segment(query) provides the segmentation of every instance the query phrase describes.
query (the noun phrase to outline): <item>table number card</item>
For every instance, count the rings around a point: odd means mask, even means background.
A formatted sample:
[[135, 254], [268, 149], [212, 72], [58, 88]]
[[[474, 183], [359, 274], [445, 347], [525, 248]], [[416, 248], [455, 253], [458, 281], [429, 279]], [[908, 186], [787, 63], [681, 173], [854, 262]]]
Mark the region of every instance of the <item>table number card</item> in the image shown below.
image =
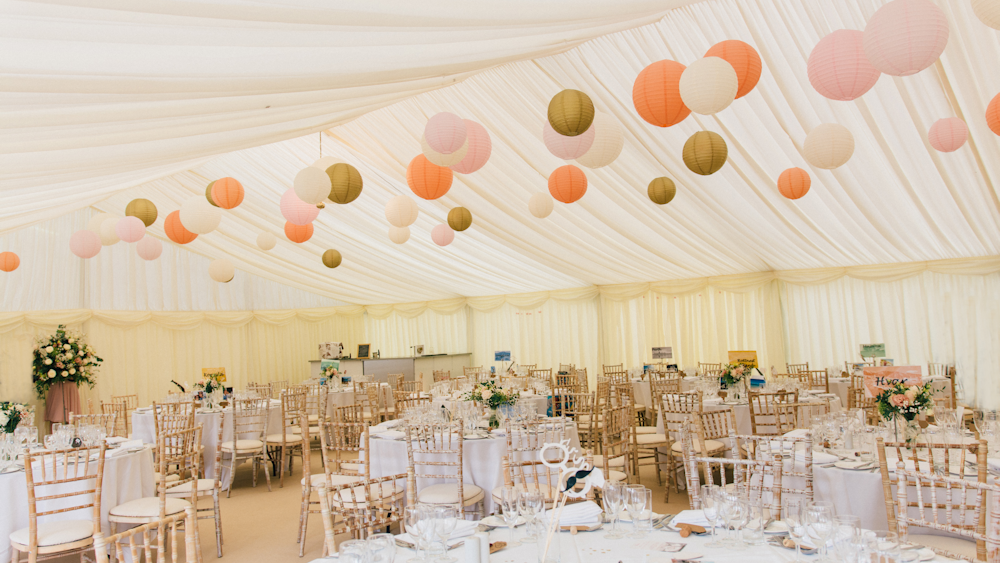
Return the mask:
[[864, 384], [868, 393], [872, 396], [876, 396], [883, 390], [892, 386], [898, 382], [904, 383], [908, 386], [915, 385], [922, 385], [921, 366], [866, 366], [863, 368]]

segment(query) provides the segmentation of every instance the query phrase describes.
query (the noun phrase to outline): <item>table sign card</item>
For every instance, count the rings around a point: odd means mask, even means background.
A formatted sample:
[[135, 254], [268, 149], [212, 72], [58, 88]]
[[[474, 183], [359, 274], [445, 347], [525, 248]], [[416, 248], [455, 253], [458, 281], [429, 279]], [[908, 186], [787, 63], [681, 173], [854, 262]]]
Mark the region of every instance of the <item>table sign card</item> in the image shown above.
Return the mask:
[[506, 362], [511, 361], [511, 351], [495, 351], [495, 362]]
[[860, 354], [862, 358], [881, 357], [885, 357], [886, 354], [884, 342], [877, 344], [862, 344], [860, 347]]
[[743, 365], [750, 369], [754, 369], [758, 368], [758, 360], [756, 351], [729, 351], [728, 354], [729, 364]]
[[321, 360], [332, 359], [339, 359], [343, 354], [343, 347], [341, 342], [327, 342], [319, 344], [319, 355]]
[[220, 367], [218, 368], [203, 368], [202, 373], [204, 378], [213, 377], [219, 382], [226, 382], [226, 371], [224, 367]]
[[672, 359], [672, 347], [652, 347], [652, 357], [654, 360], [665, 359]]
[[893, 386], [898, 382], [904, 383], [908, 386], [915, 385], [919, 387], [922, 383], [921, 370], [920, 366], [865, 366], [863, 370], [864, 378], [864, 384], [870, 396], [876, 396], [883, 390]]

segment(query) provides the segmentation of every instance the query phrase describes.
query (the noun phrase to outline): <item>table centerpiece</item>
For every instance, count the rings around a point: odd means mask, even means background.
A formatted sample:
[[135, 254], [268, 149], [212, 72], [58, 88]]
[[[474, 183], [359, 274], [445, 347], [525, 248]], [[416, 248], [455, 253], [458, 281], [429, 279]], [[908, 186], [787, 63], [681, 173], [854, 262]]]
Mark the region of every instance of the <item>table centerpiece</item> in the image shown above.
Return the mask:
[[91, 389], [96, 385], [95, 372], [103, 361], [86, 342], [82, 334], [66, 330], [65, 325], [58, 325], [57, 331], [52, 335], [37, 341], [33, 351], [32, 380], [37, 396], [46, 399], [45, 421], [67, 423], [69, 412], [81, 412], [78, 387], [85, 382]]
[[0, 434], [13, 434], [22, 421], [27, 421], [29, 425], [32, 423], [33, 415], [33, 407], [26, 404], [4, 401], [0, 403]]
[[472, 401], [490, 408], [489, 424], [491, 429], [499, 427], [499, 421], [496, 415], [498, 409], [505, 410], [515, 405], [520, 395], [519, 391], [507, 390], [500, 386], [493, 380], [488, 380], [479, 383], [470, 391], [464, 394], [462, 398], [465, 400]]
[[930, 382], [921, 386], [912, 385], [908, 386], [903, 382], [897, 382], [880, 391], [875, 400], [878, 411], [883, 420], [893, 423], [896, 439], [898, 443], [901, 426], [906, 444], [913, 444], [921, 430], [915, 418], [920, 414], [933, 415], [933, 402]]
[[201, 392], [203, 396], [203, 406], [210, 409], [220, 405], [224, 397], [224, 387], [220, 380], [223, 374], [219, 373], [208, 374], [195, 383], [193, 388], [195, 392]]
[[749, 394], [746, 389], [750, 376], [750, 369], [741, 364], [724, 364], [720, 380], [729, 392], [729, 399], [735, 402], [739, 402]]

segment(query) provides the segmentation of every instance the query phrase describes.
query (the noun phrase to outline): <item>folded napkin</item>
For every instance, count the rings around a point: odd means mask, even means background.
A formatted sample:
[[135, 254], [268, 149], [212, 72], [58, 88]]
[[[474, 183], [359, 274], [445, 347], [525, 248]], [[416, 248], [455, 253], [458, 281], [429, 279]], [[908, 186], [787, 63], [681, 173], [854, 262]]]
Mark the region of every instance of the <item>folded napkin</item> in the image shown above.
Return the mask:
[[[559, 525], [563, 527], [568, 526], [590, 526], [598, 524], [603, 510], [595, 503], [591, 501], [566, 505], [559, 519]], [[549, 520], [559, 511], [549, 509], [546, 513]]]
[[[840, 459], [835, 455], [824, 452], [818, 452], [814, 451], [812, 454], [812, 460], [814, 465], [823, 465], [836, 462]], [[805, 451], [796, 451], [795, 456], [794, 455], [796, 461], [805, 461]]]
[[109, 445], [117, 444], [128, 441], [127, 438], [116, 436], [105, 437], [105, 442]]
[[706, 527], [710, 527], [713, 525], [705, 518], [703, 510], [684, 510], [677, 514], [672, 520], [671, 524], [674, 528], [682, 524], [691, 524]]
[[388, 430], [377, 434], [377, 436], [383, 439], [398, 440], [405, 439], [406, 435], [404, 432], [393, 430]]
[[718, 404], [722, 402], [723, 401], [721, 397], [710, 397], [712, 398], [703, 399], [703, 404]]
[[141, 440], [127, 440], [129, 441], [122, 442], [119, 447], [106, 453], [106, 457], [114, 457], [126, 454], [130, 449], [141, 448], [145, 446]]
[[[456, 544], [462, 538], [474, 535], [480, 522], [461, 519], [457, 521], [454, 531], [449, 536], [449, 546]], [[408, 533], [404, 533], [395, 537], [403, 541], [415, 544], [416, 543], [412, 536]]]
[[152, 412], [153, 408], [151, 407], [143, 407], [139, 408], [136, 408], [134, 412], [141, 413], [147, 413]]
[[811, 430], [805, 429], [796, 429], [791, 431], [784, 434], [785, 437], [799, 438], [808, 436], [810, 431]]

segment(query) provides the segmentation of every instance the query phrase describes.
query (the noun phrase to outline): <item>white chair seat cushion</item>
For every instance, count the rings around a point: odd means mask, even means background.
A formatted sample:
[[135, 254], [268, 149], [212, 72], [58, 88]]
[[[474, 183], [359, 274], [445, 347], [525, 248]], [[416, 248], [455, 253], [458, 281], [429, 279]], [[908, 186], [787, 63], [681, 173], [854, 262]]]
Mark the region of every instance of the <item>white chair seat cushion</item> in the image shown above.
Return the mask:
[[623, 482], [627, 480], [627, 474], [617, 471], [611, 470], [606, 478], [608, 481], [615, 482]]
[[[544, 498], [549, 499], [556, 497], [554, 488], [547, 484], [543, 483], [538, 484], [532, 483], [522, 483], [517, 486], [522, 490], [530, 493], [537, 492], [541, 492]], [[492, 492], [492, 498], [498, 503], [502, 502], [502, 494], [504, 487], [502, 486], [495, 488]]]
[[[431, 504], [457, 504], [458, 500], [458, 488], [457, 483], [444, 483], [426, 487], [418, 493], [417, 497], [419, 502]], [[484, 490], [477, 486], [469, 483], [463, 483], [464, 506], [475, 504], [484, 498]]]
[[[213, 492], [215, 485], [215, 479], [197, 479], [197, 490], [200, 492]], [[188, 481], [188, 482], [168, 488], [166, 492], [168, 494], [183, 493], [191, 493], [193, 481]]]
[[317, 415], [309, 415], [307, 419], [309, 423], [317, 423], [319, 420], [319, 416]]
[[[319, 426], [310, 426], [309, 429], [310, 436], [313, 438], [318, 438], [320, 430]], [[301, 435], [302, 432], [301, 427], [297, 426], [292, 428], [292, 432], [296, 435]]]
[[640, 446], [654, 444], [664, 444], [668, 441], [666, 435], [662, 434], [641, 434], [636, 436], [636, 443]]
[[[612, 458], [608, 461], [608, 467], [620, 467], [624, 466], [624, 462], [625, 460], [624, 456], [616, 456], [618, 457]], [[593, 463], [595, 467], [604, 468], [604, 457], [601, 453], [593, 456]]]
[[[47, 547], [76, 542], [94, 536], [94, 527], [92, 521], [86, 520], [67, 520], [52, 522], [38, 522], [38, 547]], [[30, 540], [29, 528], [25, 527], [12, 532], [9, 536], [11, 543], [27, 546]]]
[[[302, 440], [301, 435], [292, 434], [284, 435], [284, 444], [291, 444], [300, 443]], [[266, 442], [269, 444], [281, 444], [283, 440], [282, 434], [274, 434], [266, 436]]]
[[961, 538], [952, 536], [931, 535], [919, 534], [908, 534], [906, 538], [906, 542], [916, 544], [921, 544], [933, 550], [935, 549], [944, 550], [954, 554], [967, 556], [971, 560], [976, 560], [976, 542], [970, 539]]
[[[159, 501], [158, 497], [147, 497], [130, 501], [119, 505], [111, 509], [109, 513], [112, 516], [135, 518], [158, 518], [160, 513], [159, 510]], [[181, 498], [173, 498], [167, 497], [165, 503], [165, 514], [168, 515], [176, 514], [184, 511], [187, 507], [192, 506], [190, 502]]]
[[[166, 476], [166, 482], [171, 482], [180, 480], [179, 476], [175, 474], [171, 474]], [[158, 472], [154, 472], [154, 481], [158, 484], [161, 480], [161, 474]]]
[[[331, 483], [333, 486], [359, 482], [363, 480], [362, 477], [346, 475], [331, 475], [330, 478]], [[324, 473], [310, 475], [311, 486], [315, 488], [325, 484], [325, 473]], [[305, 484], [305, 479], [303, 479], [299, 482], [303, 485]]]
[[395, 495], [402, 495], [405, 489], [401, 486], [394, 487], [392, 482], [384, 482], [375, 487], [356, 486], [351, 489], [344, 489], [339, 491], [334, 502], [343, 506], [349, 507], [359, 505], [363, 505], [367, 502], [368, 492], [371, 487], [374, 490], [379, 499], [388, 499]]
[[[260, 451], [263, 447], [263, 442], [256, 440], [236, 440], [236, 449], [241, 452], [250, 451]], [[225, 451], [233, 451], [233, 441], [227, 441], [222, 443], [221, 448]]]
[[640, 426], [636, 427], [636, 431], [637, 435], [652, 434], [657, 434], [659, 430], [655, 427], [651, 426]]
[[[724, 450], [726, 446], [723, 442], [712, 440], [706, 440], [705, 447], [710, 454]], [[679, 453], [683, 453], [683, 444], [680, 442], [675, 442], [671, 448], [673, 452]], [[699, 440], [695, 439], [693, 441], [693, 447], [696, 455], [700, 455], [702, 451]]]
[[361, 473], [364, 469], [364, 464], [360, 463], [343, 463], [343, 462], [339, 464], [342, 471], [347, 471]]

